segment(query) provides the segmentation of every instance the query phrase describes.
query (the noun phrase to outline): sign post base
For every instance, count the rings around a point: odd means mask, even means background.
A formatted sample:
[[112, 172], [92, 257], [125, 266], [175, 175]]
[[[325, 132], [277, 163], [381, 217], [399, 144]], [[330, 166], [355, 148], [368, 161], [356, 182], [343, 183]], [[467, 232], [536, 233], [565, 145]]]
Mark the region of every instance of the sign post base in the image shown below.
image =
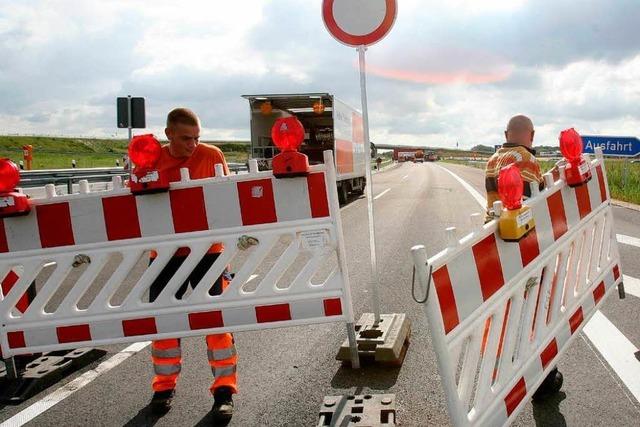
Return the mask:
[[[363, 362], [370, 362], [390, 364], [401, 366], [408, 347], [411, 328], [411, 323], [404, 313], [381, 314], [379, 323], [375, 323], [375, 313], [363, 313], [361, 317], [355, 324], [356, 338], [358, 354]], [[348, 363], [351, 359], [349, 341], [345, 340], [339, 350], [336, 359]]]

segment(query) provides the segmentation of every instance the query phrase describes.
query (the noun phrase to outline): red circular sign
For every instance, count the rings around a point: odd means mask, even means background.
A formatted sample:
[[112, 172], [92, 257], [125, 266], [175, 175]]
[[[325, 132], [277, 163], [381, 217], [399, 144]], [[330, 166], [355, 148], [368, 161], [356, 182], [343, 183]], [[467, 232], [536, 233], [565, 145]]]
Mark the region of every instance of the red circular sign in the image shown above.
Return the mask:
[[333, 37], [343, 44], [354, 47], [371, 45], [381, 40], [390, 30], [394, 23], [397, 12], [397, 0], [323, 0], [322, 7], [323, 20], [327, 29]]

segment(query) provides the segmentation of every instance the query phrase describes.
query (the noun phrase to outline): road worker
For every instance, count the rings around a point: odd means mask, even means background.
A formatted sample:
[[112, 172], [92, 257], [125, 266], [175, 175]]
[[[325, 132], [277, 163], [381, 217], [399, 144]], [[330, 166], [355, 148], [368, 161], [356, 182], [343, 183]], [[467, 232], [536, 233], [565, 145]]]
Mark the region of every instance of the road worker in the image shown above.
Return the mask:
[[[509, 120], [505, 133], [505, 143], [492, 155], [487, 163], [485, 175], [485, 184], [487, 196], [487, 220], [491, 220], [494, 216], [493, 209], [493, 202], [499, 199], [498, 194], [498, 176], [501, 168], [513, 163], [519, 168], [524, 185], [524, 197], [531, 197], [530, 183], [536, 183], [541, 191], [545, 187], [539, 164], [535, 156], [536, 152], [532, 147], [535, 133], [534, 127], [531, 119], [524, 115], [516, 115]], [[555, 366], [547, 376], [533, 396], [533, 400], [539, 400], [560, 390], [563, 380], [562, 375]], [[485, 342], [482, 349], [486, 344], [487, 330], [485, 330]]]
[[535, 156], [536, 152], [532, 147], [535, 132], [532, 121], [526, 116], [518, 115], [511, 118], [504, 133], [506, 141], [491, 157], [487, 163], [485, 175], [485, 184], [487, 195], [487, 211], [490, 215], [493, 210], [493, 203], [499, 199], [498, 192], [497, 179], [501, 168], [510, 164], [515, 163], [519, 170], [524, 183], [524, 197], [531, 197], [531, 191], [529, 183], [537, 183], [542, 190], [544, 184], [539, 164]]
[[[200, 134], [200, 120], [194, 112], [185, 108], [176, 108], [168, 114], [165, 133], [170, 143], [163, 146], [156, 168], [167, 172], [171, 182], [180, 181], [180, 168], [188, 168], [191, 179], [207, 178], [215, 176], [215, 164], [222, 164], [226, 175], [230, 173], [223, 153], [219, 148], [199, 142]], [[222, 423], [231, 419], [233, 412], [232, 395], [237, 392], [236, 364], [237, 357], [232, 334], [225, 333], [206, 336], [207, 352], [209, 363], [213, 372], [214, 379], [210, 390], [214, 398], [212, 414], [215, 421]], [[171, 402], [174, 397], [176, 384], [181, 368], [181, 352], [180, 339], [164, 339], [153, 342], [151, 346], [152, 359], [155, 373], [152, 384], [154, 392], [151, 405], [152, 412], [159, 415], [166, 413], [171, 407]], [[159, 295], [189, 254], [189, 248], [179, 248], [150, 287], [149, 299], [152, 303]], [[175, 295], [177, 299], [181, 299], [190, 283], [193, 289], [204, 276], [223, 250], [223, 246], [216, 242], [199, 262]], [[220, 295], [230, 280], [226, 272], [215, 281], [209, 293], [213, 295]], [[150, 263], [154, 262], [156, 254], [152, 252]]]

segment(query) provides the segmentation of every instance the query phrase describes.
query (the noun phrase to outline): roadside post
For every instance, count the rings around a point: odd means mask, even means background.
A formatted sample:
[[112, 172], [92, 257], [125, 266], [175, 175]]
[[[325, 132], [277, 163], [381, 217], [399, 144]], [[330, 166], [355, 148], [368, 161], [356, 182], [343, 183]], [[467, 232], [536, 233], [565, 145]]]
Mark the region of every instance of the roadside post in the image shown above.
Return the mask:
[[[364, 313], [356, 324], [358, 347], [361, 357], [374, 357], [375, 361], [401, 364], [406, 352], [406, 340], [410, 331], [410, 323], [404, 313], [381, 314], [379, 290], [379, 277], [377, 263], [377, 250], [375, 236], [375, 230], [371, 167], [371, 153], [366, 85], [366, 71], [365, 54], [367, 47], [376, 43], [386, 36], [393, 26], [397, 12], [397, 0], [322, 0], [322, 15], [326, 29], [336, 40], [345, 45], [356, 49], [358, 53], [363, 125], [363, 132], [365, 141], [366, 177], [368, 185], [366, 187], [370, 245], [370, 254], [372, 275], [370, 283], [373, 313]], [[349, 361], [348, 342], [344, 342], [337, 356], [339, 360]]]
[[24, 145], [23, 148], [22, 146], [23, 150], [24, 163], [26, 170], [31, 170], [32, 168], [33, 152], [33, 146], [31, 145]]

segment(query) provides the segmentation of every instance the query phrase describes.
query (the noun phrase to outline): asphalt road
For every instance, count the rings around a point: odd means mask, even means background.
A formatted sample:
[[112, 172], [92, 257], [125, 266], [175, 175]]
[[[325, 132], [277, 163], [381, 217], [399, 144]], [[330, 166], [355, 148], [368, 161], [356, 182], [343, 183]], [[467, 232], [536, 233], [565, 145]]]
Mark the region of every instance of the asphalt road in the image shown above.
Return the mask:
[[[450, 169], [482, 194], [482, 171], [455, 165], [406, 163], [374, 175], [375, 206], [382, 307], [383, 313], [405, 312], [413, 323], [410, 347], [402, 368], [365, 367], [359, 370], [344, 368], [334, 359], [337, 349], [346, 335], [344, 325], [334, 324], [240, 333], [236, 334], [240, 393], [235, 397], [236, 413], [230, 426], [316, 426], [320, 406], [324, 395], [363, 393], [392, 393], [396, 395], [398, 424], [408, 426], [445, 425], [449, 423], [423, 308], [413, 301], [410, 294], [412, 265], [409, 250], [414, 244], [424, 244], [429, 254], [434, 254], [445, 246], [445, 227], [456, 226], [461, 236], [481, 224], [482, 218], [469, 216], [482, 208], [465, 188], [442, 167]], [[203, 338], [183, 339], [183, 369], [173, 409], [161, 419], [153, 418], [146, 407], [152, 394], [150, 387], [152, 371], [148, 346], [29, 421], [27, 425], [109, 426], [118, 425], [137, 426], [212, 425], [207, 415], [212, 403], [208, 390], [211, 380]], [[587, 425], [627, 426], [640, 424], [640, 404], [618, 376], [615, 369], [585, 336], [581, 334], [558, 365], [565, 378], [563, 391], [545, 404], [528, 404], [516, 420], [515, 425], [538, 426]], [[350, 278], [356, 316], [371, 310], [368, 286], [370, 276], [366, 200], [362, 197], [343, 207], [342, 214]], [[621, 301], [614, 294], [606, 302], [602, 312], [636, 348], [640, 345], [638, 297], [631, 295]], [[13, 416], [25, 409], [36, 411], [34, 404], [43, 405], [51, 393], [97, 365], [97, 362], [20, 405], [0, 408], [0, 422], [8, 420], [19, 425]], [[617, 233], [640, 238], [640, 212], [614, 207]], [[623, 274], [640, 279], [640, 248], [620, 244]], [[105, 360], [126, 346], [111, 346]]]

